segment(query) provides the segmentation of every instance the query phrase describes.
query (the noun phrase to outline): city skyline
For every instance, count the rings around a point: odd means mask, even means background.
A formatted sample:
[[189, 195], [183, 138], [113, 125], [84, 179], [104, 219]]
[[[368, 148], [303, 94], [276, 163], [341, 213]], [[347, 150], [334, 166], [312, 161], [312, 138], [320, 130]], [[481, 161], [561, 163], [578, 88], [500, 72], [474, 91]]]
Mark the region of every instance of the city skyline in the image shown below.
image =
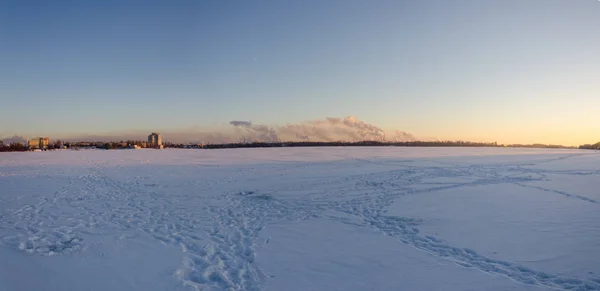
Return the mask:
[[[586, 142], [578, 145], [573, 144], [533, 142], [525, 143], [506, 142], [495, 140], [487, 140], [483, 141], [455, 139], [440, 139], [428, 137], [419, 137], [403, 131], [384, 131], [353, 116], [348, 116], [344, 118], [331, 118], [298, 124], [290, 124], [272, 127], [247, 121], [229, 121], [230, 128], [212, 132], [196, 130], [192, 131], [167, 131], [167, 138], [163, 140], [170, 144], [212, 144], [261, 143], [310, 142], [326, 143], [333, 142], [347, 142], [351, 143], [370, 142], [398, 143], [415, 142], [439, 142], [487, 144], [533, 146], [538, 145], [578, 147], [595, 143]], [[85, 134], [65, 136], [61, 135], [51, 137], [52, 142], [111, 142], [136, 141], [144, 143], [147, 138], [149, 144], [159, 141], [157, 145], [163, 144], [162, 133], [154, 132], [150, 133], [140, 130], [127, 132], [99, 134]], [[26, 144], [31, 140], [49, 139], [38, 135], [32, 136], [15, 135], [0, 137], [0, 142], [7, 144], [15, 143]], [[307, 129], [313, 131], [307, 133]], [[298, 133], [303, 131], [303, 135]]]
[[595, 117], [600, 106], [600, 53], [600, 2], [596, 1], [380, 1], [373, 3], [361, 1], [312, 1], [284, 2], [276, 1], [229, 3], [183, 1], [175, 3], [163, 1], [136, 2], [132, 1], [79, 2], [9, 1], [0, 3], [0, 120], [0, 140], [14, 136], [51, 136], [64, 139], [88, 136], [123, 137], [156, 131], [166, 136], [207, 135], [228, 135], [237, 130], [230, 122], [243, 121], [273, 129], [310, 124], [317, 121], [352, 116], [389, 134], [400, 130], [423, 140], [462, 140], [505, 143], [580, 145], [600, 141], [600, 124]]

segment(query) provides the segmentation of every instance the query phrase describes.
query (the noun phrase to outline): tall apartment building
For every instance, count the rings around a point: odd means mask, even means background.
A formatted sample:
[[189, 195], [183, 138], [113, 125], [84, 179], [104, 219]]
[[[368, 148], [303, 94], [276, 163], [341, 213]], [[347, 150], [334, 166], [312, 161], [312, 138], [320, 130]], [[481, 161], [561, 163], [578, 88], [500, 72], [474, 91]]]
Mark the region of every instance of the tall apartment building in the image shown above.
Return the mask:
[[35, 149], [39, 149], [40, 147], [39, 139], [37, 138], [33, 139], [28, 140], [28, 148], [31, 150]]
[[162, 138], [160, 134], [156, 133], [151, 133], [148, 137], [148, 147], [158, 148], [162, 147]]
[[39, 145], [41, 149], [47, 149], [49, 145], [50, 141], [48, 137], [40, 137], [39, 140]]
[[28, 145], [29, 149], [47, 149], [49, 145], [50, 141], [48, 137], [38, 137], [28, 140]]

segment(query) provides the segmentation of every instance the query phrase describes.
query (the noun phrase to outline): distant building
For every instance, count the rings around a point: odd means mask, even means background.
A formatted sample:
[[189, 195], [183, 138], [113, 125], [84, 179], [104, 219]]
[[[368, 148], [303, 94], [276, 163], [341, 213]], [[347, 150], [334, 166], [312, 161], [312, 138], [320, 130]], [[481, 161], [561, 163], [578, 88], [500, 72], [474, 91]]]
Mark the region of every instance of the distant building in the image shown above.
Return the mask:
[[148, 147], [155, 148], [162, 148], [162, 138], [160, 134], [156, 133], [151, 133], [148, 137]]
[[41, 149], [48, 149], [48, 148], [50, 141], [48, 137], [35, 137], [37, 138], [29, 139], [28, 142], [28, 146], [30, 150]]
[[50, 141], [48, 137], [40, 137], [39, 140], [39, 147], [42, 149], [47, 149], [49, 145]]
[[30, 150], [39, 149], [40, 149], [40, 139], [38, 138], [34, 138], [36, 139], [32, 139], [28, 140], [28, 146]]

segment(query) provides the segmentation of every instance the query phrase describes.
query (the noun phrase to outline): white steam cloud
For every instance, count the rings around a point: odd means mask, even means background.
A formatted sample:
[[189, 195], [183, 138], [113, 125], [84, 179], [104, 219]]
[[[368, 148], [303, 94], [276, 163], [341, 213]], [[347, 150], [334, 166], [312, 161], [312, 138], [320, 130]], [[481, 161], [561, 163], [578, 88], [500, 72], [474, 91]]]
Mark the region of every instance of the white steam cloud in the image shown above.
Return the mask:
[[19, 143], [25, 145], [27, 145], [28, 141], [27, 137], [14, 135], [14, 136], [6, 138], [1, 139], [5, 145], [9, 145], [15, 143]]
[[[271, 128], [265, 125], [255, 125], [248, 121], [231, 121], [230, 124], [234, 126], [242, 141], [267, 142], [290, 141], [323, 141], [327, 142], [336, 141], [386, 141], [386, 134], [382, 129], [376, 126], [360, 120], [353, 116], [349, 116], [344, 118], [327, 118], [323, 120], [318, 120], [297, 124], [291, 124]], [[389, 141], [413, 141], [417, 139], [414, 136], [408, 133], [400, 131], [396, 131]]]
[[[269, 126], [261, 124], [255, 124], [250, 121], [236, 120], [230, 121], [227, 128], [209, 131], [191, 130], [162, 130], [163, 141], [179, 143], [213, 143], [266, 142], [302, 142], [306, 141], [317, 142], [345, 141], [349, 142], [368, 141], [387, 141], [396, 142], [413, 141], [417, 140], [412, 134], [401, 131], [384, 132], [381, 128], [358, 119], [352, 115], [344, 118], [336, 118], [332, 117], [299, 123], [280, 126]], [[59, 139], [70, 141], [109, 141], [132, 140], [145, 140], [149, 132], [136, 131], [99, 135], [59, 136], [50, 136], [52, 140]]]
[[269, 127], [265, 125], [254, 125], [249, 121], [231, 121], [230, 124], [234, 126], [236, 130], [236, 133], [240, 134], [240, 132], [246, 141], [274, 142], [278, 142], [280, 141], [276, 130]]

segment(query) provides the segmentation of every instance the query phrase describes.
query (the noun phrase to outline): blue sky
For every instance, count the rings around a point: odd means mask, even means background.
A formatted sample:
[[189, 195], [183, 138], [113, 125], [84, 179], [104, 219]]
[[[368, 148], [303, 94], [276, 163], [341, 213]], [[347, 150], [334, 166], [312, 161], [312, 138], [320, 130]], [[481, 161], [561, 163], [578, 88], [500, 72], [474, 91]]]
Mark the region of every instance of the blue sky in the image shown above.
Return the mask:
[[424, 137], [505, 142], [534, 142], [576, 144], [600, 140], [600, 0], [416, 1], [332, 1], [0, 1], [0, 137], [14, 135], [61, 135], [141, 130], [165, 130], [197, 127], [216, 128], [233, 120], [251, 120], [256, 123], [281, 124], [352, 115], [386, 130], [399, 129]]

